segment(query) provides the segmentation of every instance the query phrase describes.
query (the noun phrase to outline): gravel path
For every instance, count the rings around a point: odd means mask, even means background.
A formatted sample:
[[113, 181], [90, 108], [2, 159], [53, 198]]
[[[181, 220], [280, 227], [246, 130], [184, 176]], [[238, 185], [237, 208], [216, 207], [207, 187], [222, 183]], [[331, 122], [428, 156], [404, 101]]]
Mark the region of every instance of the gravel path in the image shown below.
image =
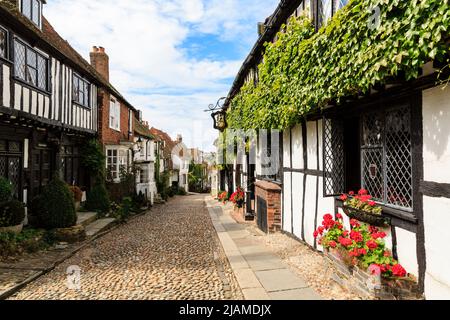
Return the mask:
[[[13, 299], [96, 299], [177, 300], [181, 299], [210, 300], [243, 299], [242, 294], [238, 286], [221, 247], [204, 204], [204, 196], [196, 196], [176, 197], [167, 204], [156, 208], [146, 215], [137, 218], [97, 240], [50, 273], [29, 285], [13, 297]], [[80, 289], [68, 289], [66, 270], [72, 266], [78, 266], [81, 270]]]

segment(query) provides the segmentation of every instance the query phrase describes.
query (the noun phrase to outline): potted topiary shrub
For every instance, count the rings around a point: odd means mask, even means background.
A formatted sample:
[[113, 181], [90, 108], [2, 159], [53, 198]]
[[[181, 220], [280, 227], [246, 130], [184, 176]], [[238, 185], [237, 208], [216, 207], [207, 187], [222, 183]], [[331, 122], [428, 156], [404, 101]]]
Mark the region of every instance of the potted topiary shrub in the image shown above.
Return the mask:
[[2, 177], [0, 179], [0, 232], [9, 232], [17, 234], [21, 232], [23, 228], [23, 224], [25, 217], [25, 208], [24, 204], [17, 200], [13, 199], [12, 194], [12, 186], [9, 180]]
[[52, 230], [53, 236], [57, 241], [62, 241], [71, 243], [83, 240], [86, 237], [84, 228], [81, 226], [76, 226], [77, 217], [73, 195], [66, 183], [58, 177], [54, 177], [50, 183], [45, 187], [41, 195], [33, 200], [32, 210], [37, 219], [37, 226], [48, 230]]

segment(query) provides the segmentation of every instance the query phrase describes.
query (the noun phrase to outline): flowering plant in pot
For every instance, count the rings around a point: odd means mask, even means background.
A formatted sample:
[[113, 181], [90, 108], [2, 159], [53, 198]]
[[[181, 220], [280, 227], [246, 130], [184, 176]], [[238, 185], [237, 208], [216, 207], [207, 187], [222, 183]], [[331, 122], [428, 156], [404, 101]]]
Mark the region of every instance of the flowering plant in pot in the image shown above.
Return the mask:
[[384, 226], [389, 225], [389, 221], [386, 217], [382, 216], [382, 207], [377, 204], [367, 190], [361, 189], [356, 195], [352, 190], [347, 194], [343, 194], [340, 198], [343, 202], [343, 210], [350, 218], [354, 218], [367, 223], [374, 226]]
[[228, 200], [228, 192], [224, 191], [220, 193], [219, 192], [218, 198], [219, 202], [221, 202], [225, 204]]
[[314, 236], [325, 249], [338, 251], [343, 262], [348, 265], [357, 266], [363, 270], [368, 272], [372, 275], [378, 275], [386, 279], [399, 278], [403, 278], [407, 276], [407, 272], [392, 256], [391, 252], [386, 248], [384, 239], [387, 235], [376, 227], [361, 223], [354, 219], [350, 220], [351, 230], [347, 230], [343, 225], [343, 219], [342, 215], [338, 213], [335, 221], [330, 213], [325, 215], [321, 226], [314, 232]]
[[238, 209], [243, 208], [245, 201], [245, 193], [241, 187], [238, 187], [236, 192], [235, 192], [231, 195], [230, 200]]

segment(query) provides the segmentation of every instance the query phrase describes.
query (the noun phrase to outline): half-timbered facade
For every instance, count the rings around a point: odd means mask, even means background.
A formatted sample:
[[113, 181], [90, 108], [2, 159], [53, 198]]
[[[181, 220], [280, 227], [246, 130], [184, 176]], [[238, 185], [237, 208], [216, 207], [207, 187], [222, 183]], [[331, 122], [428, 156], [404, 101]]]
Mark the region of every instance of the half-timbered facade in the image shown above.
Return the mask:
[[[282, 231], [293, 235], [313, 248], [323, 250], [313, 235], [325, 213], [342, 213], [349, 229], [349, 219], [342, 210], [343, 203], [337, 196], [350, 190], [366, 189], [383, 208], [383, 214], [390, 222], [390, 227], [383, 230], [388, 234], [387, 245], [403, 266], [418, 279], [419, 286], [427, 299], [449, 299], [450, 292], [450, 254], [446, 247], [450, 239], [446, 230], [449, 222], [450, 202], [450, 132], [446, 129], [450, 124], [450, 87], [437, 85], [438, 62], [432, 61], [421, 67], [420, 77], [412, 81], [398, 81], [379, 87], [374, 87], [368, 95], [346, 99], [341, 104], [307, 114], [303, 120], [280, 133], [280, 174], [268, 176], [262, 174], [261, 156], [266, 146], [259, 144], [255, 168], [250, 165], [249, 153], [237, 159], [231, 169], [221, 173], [221, 188], [233, 189], [240, 184], [248, 190], [248, 203], [256, 203], [247, 210], [254, 209], [259, 226], [266, 231]], [[246, 81], [257, 81], [257, 67], [263, 57], [264, 43], [273, 40], [280, 28], [290, 16], [305, 13], [309, 14], [318, 29], [342, 6], [349, 1], [298, 0], [294, 1], [283, 1], [261, 29], [261, 36], [241, 68], [229, 94], [225, 107], [231, 108], [230, 102]], [[227, 172], [234, 173], [227, 177]]]
[[69, 184], [89, 188], [89, 180], [81, 164], [80, 151], [84, 142], [97, 134], [97, 99], [98, 87], [102, 84], [88, 63], [82, 59], [70, 45], [61, 38], [42, 14], [46, 1], [38, 0], [0, 1], [0, 167], [0, 175], [5, 176], [13, 183], [16, 197], [27, 203], [42, 190], [56, 172]]

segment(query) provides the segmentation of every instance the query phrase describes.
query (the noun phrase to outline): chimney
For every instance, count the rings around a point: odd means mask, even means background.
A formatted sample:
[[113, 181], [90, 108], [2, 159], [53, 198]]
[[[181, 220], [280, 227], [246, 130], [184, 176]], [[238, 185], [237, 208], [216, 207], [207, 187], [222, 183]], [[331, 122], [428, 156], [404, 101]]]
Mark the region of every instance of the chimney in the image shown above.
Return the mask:
[[109, 83], [109, 57], [106, 53], [104, 47], [98, 47], [94, 46], [90, 54], [91, 65], [95, 68], [98, 73], [101, 74]]

